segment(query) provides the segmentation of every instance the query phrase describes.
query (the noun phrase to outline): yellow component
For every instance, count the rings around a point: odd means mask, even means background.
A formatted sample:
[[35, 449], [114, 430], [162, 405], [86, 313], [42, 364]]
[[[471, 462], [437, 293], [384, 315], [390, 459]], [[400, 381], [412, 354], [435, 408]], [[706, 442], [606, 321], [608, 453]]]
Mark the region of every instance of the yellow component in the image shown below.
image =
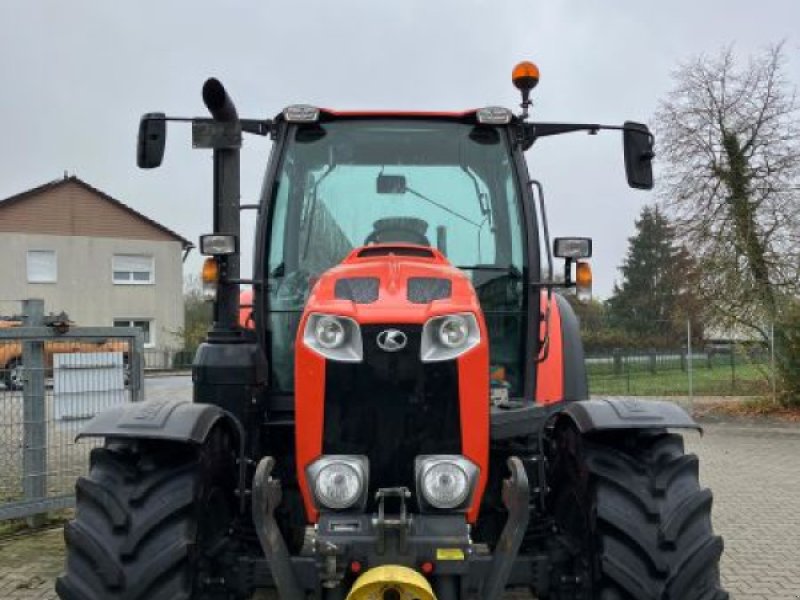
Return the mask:
[[438, 548], [436, 552], [436, 559], [440, 561], [461, 561], [465, 560], [464, 550], [457, 548]]
[[575, 279], [576, 287], [576, 296], [578, 301], [584, 304], [590, 302], [592, 291], [592, 273], [591, 268], [588, 262], [578, 261], [576, 264], [576, 275]]
[[383, 600], [385, 592], [393, 589], [397, 592], [401, 600], [437, 600], [428, 581], [423, 575], [408, 567], [397, 565], [385, 565], [369, 569], [357, 579], [350, 591], [346, 600]]
[[205, 284], [216, 284], [219, 279], [219, 265], [214, 257], [205, 258], [202, 269], [202, 282]]
[[576, 275], [575, 282], [578, 287], [587, 288], [591, 288], [592, 282], [592, 273], [591, 268], [588, 262], [579, 261], [576, 265]]
[[517, 64], [514, 68], [512, 74], [512, 82], [519, 90], [527, 90], [529, 91], [535, 87], [539, 82], [540, 74], [538, 67], [532, 62], [524, 61]]

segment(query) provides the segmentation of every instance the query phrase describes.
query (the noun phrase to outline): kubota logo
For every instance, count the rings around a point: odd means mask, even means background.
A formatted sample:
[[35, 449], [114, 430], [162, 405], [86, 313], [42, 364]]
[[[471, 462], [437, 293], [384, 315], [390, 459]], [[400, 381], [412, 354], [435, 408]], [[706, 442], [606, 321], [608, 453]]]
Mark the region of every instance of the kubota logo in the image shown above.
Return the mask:
[[406, 347], [408, 339], [405, 333], [396, 329], [388, 329], [379, 333], [377, 337], [377, 343], [380, 348], [387, 352], [396, 352], [401, 350]]

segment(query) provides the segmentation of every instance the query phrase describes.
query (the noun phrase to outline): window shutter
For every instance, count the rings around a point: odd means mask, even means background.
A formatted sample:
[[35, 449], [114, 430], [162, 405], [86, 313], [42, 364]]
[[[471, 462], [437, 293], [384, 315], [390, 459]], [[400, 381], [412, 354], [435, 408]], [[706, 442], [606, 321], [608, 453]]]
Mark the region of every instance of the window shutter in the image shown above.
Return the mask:
[[53, 283], [57, 282], [57, 263], [55, 251], [49, 250], [32, 250], [27, 252], [27, 269], [28, 281], [34, 283]]
[[143, 255], [114, 255], [113, 260], [113, 270], [116, 271], [141, 272], [150, 272], [152, 269], [152, 257]]

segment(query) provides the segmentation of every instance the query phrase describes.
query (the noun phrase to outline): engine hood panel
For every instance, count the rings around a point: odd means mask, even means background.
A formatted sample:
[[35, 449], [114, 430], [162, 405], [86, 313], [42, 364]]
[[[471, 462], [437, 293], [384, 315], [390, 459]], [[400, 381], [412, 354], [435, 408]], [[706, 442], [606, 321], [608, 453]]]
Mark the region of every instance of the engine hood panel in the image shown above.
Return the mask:
[[319, 312], [351, 317], [361, 323], [423, 323], [431, 317], [458, 312], [480, 313], [480, 306], [469, 278], [454, 266], [436, 249], [408, 244], [370, 245], [356, 249], [338, 265], [325, 272], [316, 283], [307, 301], [306, 312]]

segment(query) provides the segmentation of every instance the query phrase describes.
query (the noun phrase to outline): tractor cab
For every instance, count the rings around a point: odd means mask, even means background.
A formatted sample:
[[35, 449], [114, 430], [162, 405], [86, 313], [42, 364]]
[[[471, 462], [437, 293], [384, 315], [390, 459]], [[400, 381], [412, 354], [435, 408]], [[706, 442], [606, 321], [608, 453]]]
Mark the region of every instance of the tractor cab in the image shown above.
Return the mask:
[[[516, 160], [510, 129], [480, 122], [476, 111], [444, 115], [336, 113], [318, 110], [315, 121], [297, 121], [290, 106], [278, 120], [285, 140], [273, 184], [264, 187], [272, 197], [262, 199], [262, 205], [270, 205], [270, 216], [258, 242], [265, 249], [263, 262], [256, 267], [267, 281], [259, 308], [270, 333], [270, 367], [276, 391], [294, 391], [294, 338], [311, 289], [320, 276], [346, 258], [355, 248], [372, 248], [368, 253], [408, 257], [434, 248], [469, 280], [477, 295], [488, 326], [492, 364], [506, 374], [504, 379], [513, 395], [523, 396], [525, 361], [525, 337], [530, 263], [538, 275], [538, 233], [526, 228], [526, 175], [518, 172], [525, 165]], [[529, 244], [537, 251], [528, 253]]]

